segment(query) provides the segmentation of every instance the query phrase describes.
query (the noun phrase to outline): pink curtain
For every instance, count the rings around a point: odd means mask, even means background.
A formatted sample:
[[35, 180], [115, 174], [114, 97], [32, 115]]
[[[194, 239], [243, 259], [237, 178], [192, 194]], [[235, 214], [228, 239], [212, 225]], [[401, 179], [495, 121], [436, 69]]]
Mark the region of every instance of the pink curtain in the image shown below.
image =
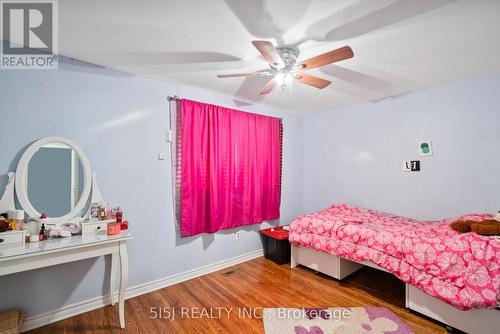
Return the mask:
[[277, 118], [254, 114], [184, 99], [181, 103], [181, 236], [185, 237], [203, 233], [213, 233], [217, 231], [279, 218], [281, 182], [281, 121]]

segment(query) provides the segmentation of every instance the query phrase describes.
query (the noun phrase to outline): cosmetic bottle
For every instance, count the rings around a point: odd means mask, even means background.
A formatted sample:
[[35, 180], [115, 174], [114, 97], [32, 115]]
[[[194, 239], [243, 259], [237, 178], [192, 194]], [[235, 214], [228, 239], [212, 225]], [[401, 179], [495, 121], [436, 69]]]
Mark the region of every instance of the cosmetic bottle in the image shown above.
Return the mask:
[[120, 206], [117, 206], [115, 210], [115, 218], [117, 223], [121, 223], [123, 219], [123, 213]]
[[43, 241], [46, 240], [46, 234], [45, 225], [46, 224], [42, 223], [39, 235], [39, 241]]
[[9, 224], [9, 229], [14, 230], [20, 230], [24, 229], [24, 211], [22, 210], [12, 210], [8, 212]]
[[106, 208], [103, 204], [103, 206], [101, 206], [100, 211], [100, 215], [99, 220], [105, 220], [106, 218]]
[[14, 210], [13, 213], [13, 215], [16, 220], [16, 230], [23, 230], [25, 229], [24, 224], [24, 217], [25, 215], [24, 210]]
[[91, 220], [99, 220], [100, 212], [100, 208], [98, 203], [92, 203], [91, 206]]
[[[47, 218], [47, 214], [46, 213], [42, 213], [40, 217], [37, 221], [38, 221], [38, 226], [36, 226], [40, 229], [45, 223]], [[44, 232], [46, 232], [45, 229]]]

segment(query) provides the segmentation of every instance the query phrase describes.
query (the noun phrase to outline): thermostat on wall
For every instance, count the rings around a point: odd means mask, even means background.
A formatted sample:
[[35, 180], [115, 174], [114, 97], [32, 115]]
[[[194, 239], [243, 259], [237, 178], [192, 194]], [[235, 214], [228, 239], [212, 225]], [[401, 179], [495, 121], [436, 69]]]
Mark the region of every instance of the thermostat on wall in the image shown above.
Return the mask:
[[416, 171], [420, 171], [420, 162], [419, 160], [415, 160], [413, 161], [404, 161], [403, 164], [403, 171], [409, 172]]

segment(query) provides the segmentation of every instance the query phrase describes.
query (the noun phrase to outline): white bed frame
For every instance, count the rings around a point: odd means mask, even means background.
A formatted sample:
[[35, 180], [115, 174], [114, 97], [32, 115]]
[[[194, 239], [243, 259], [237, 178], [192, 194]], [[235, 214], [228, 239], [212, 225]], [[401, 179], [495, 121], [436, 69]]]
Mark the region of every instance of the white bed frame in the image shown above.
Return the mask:
[[[471, 334], [496, 334], [500, 333], [500, 311], [497, 309], [462, 311], [448, 304], [422, 292], [412, 285], [406, 284], [406, 307], [412, 310], [425, 315], [455, 329], [458, 329]], [[373, 263], [368, 261], [360, 263], [355, 262], [323, 252], [319, 252], [309, 248], [292, 246], [291, 253], [291, 268], [302, 265], [340, 280], [346, 277], [364, 266], [369, 266], [379, 270], [386, 271]]]

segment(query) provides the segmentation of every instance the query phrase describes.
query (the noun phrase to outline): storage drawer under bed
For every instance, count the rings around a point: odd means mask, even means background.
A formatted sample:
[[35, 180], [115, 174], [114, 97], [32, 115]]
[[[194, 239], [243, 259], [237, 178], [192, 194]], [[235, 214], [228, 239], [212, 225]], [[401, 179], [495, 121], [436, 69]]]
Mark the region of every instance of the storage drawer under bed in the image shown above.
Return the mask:
[[346, 277], [352, 273], [363, 267], [363, 265], [331, 254], [303, 247], [292, 247], [291, 252], [291, 264], [292, 268], [299, 264], [333, 277], [340, 280]]
[[500, 326], [500, 310], [496, 309], [475, 309], [467, 311], [463, 311], [433, 297], [424, 293], [412, 285], [406, 284], [406, 307], [417, 312], [430, 317], [443, 323], [471, 334], [498, 334]]

